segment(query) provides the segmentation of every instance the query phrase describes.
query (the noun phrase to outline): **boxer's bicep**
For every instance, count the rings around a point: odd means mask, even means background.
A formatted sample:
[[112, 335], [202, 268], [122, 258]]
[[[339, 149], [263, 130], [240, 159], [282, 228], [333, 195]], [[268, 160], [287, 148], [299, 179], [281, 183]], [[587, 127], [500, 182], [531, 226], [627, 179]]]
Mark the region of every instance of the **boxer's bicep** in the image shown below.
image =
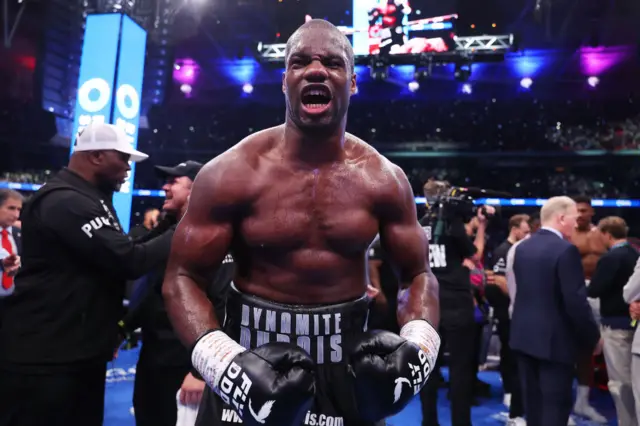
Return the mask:
[[400, 291], [398, 297], [398, 310], [397, 314], [400, 327], [414, 319], [426, 319], [436, 328], [439, 320], [438, 283], [428, 265], [428, 240], [426, 234], [418, 222], [414, 198], [410, 185], [401, 169], [398, 173], [398, 188], [393, 192], [395, 199], [388, 205], [387, 214], [382, 217], [380, 228], [380, 236], [382, 244], [397, 272], [400, 284]]
[[428, 264], [428, 240], [426, 234], [418, 222], [413, 192], [404, 174], [401, 170], [402, 176], [398, 176], [396, 189], [390, 193], [394, 197], [387, 204], [380, 221], [380, 243], [387, 254], [393, 265], [403, 288], [408, 287], [416, 276], [425, 273], [430, 272]]
[[197, 280], [201, 277], [208, 281], [197, 283], [204, 287], [209, 284], [208, 280], [222, 262], [229, 250], [233, 234], [232, 222], [235, 210], [235, 197], [234, 192], [225, 187], [225, 183], [217, 173], [206, 174], [207, 169], [202, 169], [205, 173], [198, 176], [193, 184], [186, 213], [179, 223], [174, 236], [169, 265], [171, 269], [183, 274], [193, 275]]
[[206, 167], [194, 182], [187, 211], [176, 229], [163, 285], [163, 294], [170, 319], [180, 339], [187, 345], [191, 345], [201, 336], [209, 330], [218, 328], [220, 324], [214, 312], [212, 301], [207, 297], [206, 290], [229, 250], [233, 236], [232, 220], [234, 208], [234, 195], [217, 174], [207, 174]]
[[167, 271], [167, 275], [185, 276], [191, 279], [200, 287], [204, 289], [210, 284], [212, 278], [228, 252], [233, 235], [233, 229], [230, 222], [198, 217], [203, 215], [190, 208], [178, 226], [174, 235]]

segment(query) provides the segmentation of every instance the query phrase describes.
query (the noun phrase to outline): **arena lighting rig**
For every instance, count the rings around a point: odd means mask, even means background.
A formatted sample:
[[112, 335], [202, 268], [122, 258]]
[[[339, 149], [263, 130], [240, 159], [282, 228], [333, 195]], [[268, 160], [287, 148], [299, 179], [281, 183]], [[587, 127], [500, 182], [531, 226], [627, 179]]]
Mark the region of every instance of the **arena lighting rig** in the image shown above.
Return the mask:
[[[409, 20], [410, 7], [404, 13], [408, 13], [400, 20], [392, 18], [393, 25], [384, 20], [380, 20], [381, 8], [374, 8], [366, 12], [366, 25], [355, 27], [338, 26], [338, 29], [346, 36], [354, 38], [355, 64], [369, 66], [373, 77], [377, 79], [384, 79], [387, 74], [387, 67], [397, 65], [414, 65], [416, 69], [416, 80], [429, 76], [433, 65], [454, 63], [456, 67], [455, 78], [464, 82], [470, 77], [472, 62], [502, 62], [507, 52], [514, 50], [515, 44], [514, 34], [459, 37], [454, 34], [455, 23], [459, 17], [455, 14]], [[261, 63], [283, 65], [285, 56], [286, 43], [271, 44], [257, 43], [257, 58]], [[310, 20], [311, 16], [306, 15], [305, 20]]]
[[[355, 55], [355, 65], [364, 65], [369, 67], [371, 75], [374, 80], [383, 80], [388, 77], [388, 66], [401, 65], [415, 65], [414, 81], [418, 81], [428, 78], [431, 74], [433, 66], [443, 65], [451, 63], [455, 64], [454, 76], [457, 81], [466, 82], [471, 76], [473, 63], [500, 62], [504, 61], [506, 53], [514, 50], [515, 44], [513, 33], [505, 35], [490, 35], [459, 37], [453, 36], [455, 48], [445, 51], [438, 51], [404, 54], [383, 54]], [[270, 44], [259, 43], [257, 60], [261, 63], [284, 66], [286, 43]]]
[[[458, 63], [466, 61], [479, 62], [499, 62], [503, 60], [506, 53], [514, 49], [515, 43], [513, 34], [505, 35], [489, 35], [458, 37], [453, 38], [456, 46], [454, 50], [443, 52], [427, 52], [415, 54], [404, 54], [386, 55], [385, 59], [389, 65], [413, 65], [420, 66], [425, 59], [429, 59], [434, 63], [444, 64], [449, 63]], [[286, 43], [266, 44], [258, 43], [258, 59], [264, 63], [284, 64]], [[382, 55], [356, 55], [356, 65], [370, 65], [377, 57], [381, 59]]]

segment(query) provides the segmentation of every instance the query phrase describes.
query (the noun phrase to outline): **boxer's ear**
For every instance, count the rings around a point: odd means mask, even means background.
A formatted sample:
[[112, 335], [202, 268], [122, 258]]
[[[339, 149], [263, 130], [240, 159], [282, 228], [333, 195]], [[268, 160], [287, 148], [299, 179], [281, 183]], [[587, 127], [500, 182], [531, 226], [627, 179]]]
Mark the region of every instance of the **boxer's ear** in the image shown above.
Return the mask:
[[350, 94], [353, 95], [357, 93], [357, 75], [355, 72], [353, 69], [351, 79]]

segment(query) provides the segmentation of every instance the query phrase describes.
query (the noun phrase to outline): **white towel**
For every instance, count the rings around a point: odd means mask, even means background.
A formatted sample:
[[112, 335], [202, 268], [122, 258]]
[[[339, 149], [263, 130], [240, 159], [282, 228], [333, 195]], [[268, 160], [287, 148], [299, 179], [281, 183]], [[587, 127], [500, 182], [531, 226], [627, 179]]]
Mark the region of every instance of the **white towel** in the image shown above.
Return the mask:
[[177, 421], [176, 426], [194, 426], [195, 424], [199, 408], [199, 404], [197, 405], [185, 405], [180, 402], [180, 391], [179, 389], [176, 396], [177, 410]]

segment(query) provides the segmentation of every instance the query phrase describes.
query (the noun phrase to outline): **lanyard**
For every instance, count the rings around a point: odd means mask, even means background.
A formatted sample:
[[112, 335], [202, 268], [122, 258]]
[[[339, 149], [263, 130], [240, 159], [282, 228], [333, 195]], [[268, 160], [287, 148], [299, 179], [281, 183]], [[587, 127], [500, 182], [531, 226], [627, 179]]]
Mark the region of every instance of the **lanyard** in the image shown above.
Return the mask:
[[623, 247], [628, 245], [630, 244], [626, 241], [624, 242], [618, 243], [612, 246], [611, 246], [610, 250], [612, 250], [616, 248]]

